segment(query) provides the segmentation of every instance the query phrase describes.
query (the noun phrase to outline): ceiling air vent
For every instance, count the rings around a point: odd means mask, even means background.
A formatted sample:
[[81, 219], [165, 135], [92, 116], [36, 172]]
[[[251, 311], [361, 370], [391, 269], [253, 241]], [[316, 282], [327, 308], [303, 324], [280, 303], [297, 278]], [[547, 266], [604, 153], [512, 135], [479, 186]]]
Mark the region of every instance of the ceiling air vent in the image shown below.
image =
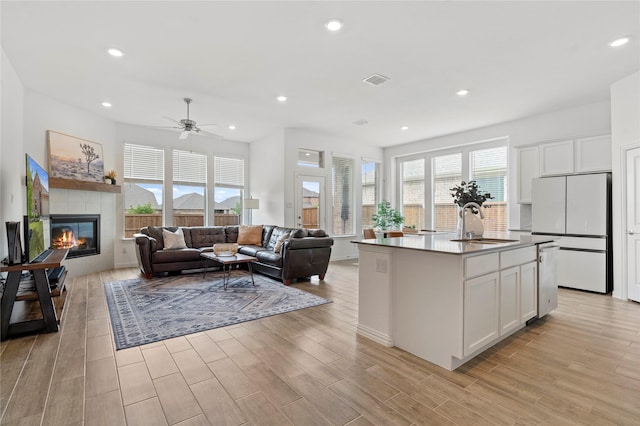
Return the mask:
[[355, 121], [352, 123], [358, 126], [363, 126], [369, 123], [368, 122], [368, 121], [364, 119], [360, 119], [360, 120]]
[[363, 80], [366, 83], [374, 86], [378, 86], [388, 81], [390, 79], [389, 78], [379, 74], [373, 74]]

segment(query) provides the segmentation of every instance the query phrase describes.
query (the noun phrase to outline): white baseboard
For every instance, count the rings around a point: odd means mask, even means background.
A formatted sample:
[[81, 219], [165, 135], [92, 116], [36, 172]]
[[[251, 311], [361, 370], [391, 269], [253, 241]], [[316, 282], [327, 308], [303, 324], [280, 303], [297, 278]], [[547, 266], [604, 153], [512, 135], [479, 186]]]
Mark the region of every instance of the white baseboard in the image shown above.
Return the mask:
[[361, 335], [385, 346], [389, 347], [393, 347], [394, 343], [391, 337], [387, 335], [376, 330], [370, 328], [361, 324], [357, 324], [357, 334]]

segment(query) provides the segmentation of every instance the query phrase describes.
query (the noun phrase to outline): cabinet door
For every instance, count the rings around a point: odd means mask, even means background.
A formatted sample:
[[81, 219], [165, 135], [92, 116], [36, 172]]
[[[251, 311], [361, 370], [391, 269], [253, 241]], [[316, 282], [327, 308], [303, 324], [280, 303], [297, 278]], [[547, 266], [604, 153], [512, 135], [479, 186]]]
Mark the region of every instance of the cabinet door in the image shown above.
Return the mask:
[[537, 315], [537, 262], [535, 261], [520, 266], [520, 324], [524, 323]]
[[611, 171], [612, 167], [611, 152], [611, 135], [600, 136], [584, 138], [580, 138], [576, 140], [575, 151], [575, 169], [576, 173], [607, 171]]
[[464, 307], [463, 311], [464, 319], [464, 335], [463, 339], [464, 347], [464, 356], [469, 355], [494, 340], [499, 336], [499, 273], [496, 272], [464, 281]]
[[570, 174], [574, 172], [574, 144], [573, 140], [562, 141], [542, 144], [540, 146], [540, 175], [544, 176]]
[[520, 267], [516, 266], [502, 271], [500, 273], [500, 317], [499, 321], [500, 325], [500, 335], [506, 334], [520, 325], [520, 296], [519, 292], [520, 280]]
[[532, 203], [531, 192], [532, 179], [539, 177], [539, 159], [538, 146], [518, 149], [517, 165], [518, 167], [518, 203]]

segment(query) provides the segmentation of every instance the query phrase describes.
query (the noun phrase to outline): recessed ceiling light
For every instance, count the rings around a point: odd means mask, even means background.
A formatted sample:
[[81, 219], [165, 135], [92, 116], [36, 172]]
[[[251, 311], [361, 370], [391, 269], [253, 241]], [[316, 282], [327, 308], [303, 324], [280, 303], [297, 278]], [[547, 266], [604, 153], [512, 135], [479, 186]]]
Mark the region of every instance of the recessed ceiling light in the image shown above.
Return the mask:
[[123, 52], [120, 50], [115, 48], [111, 48], [107, 50], [109, 54], [115, 57], [121, 57], [123, 56]]
[[275, 98], [280, 102], [285, 102], [287, 99], [287, 97], [282, 95]]
[[469, 92], [470, 91], [466, 89], [463, 89], [459, 90], [455, 93], [459, 96], [466, 96]]
[[332, 32], [336, 32], [342, 29], [344, 25], [344, 22], [340, 19], [336, 18], [332, 18], [334, 19], [331, 19], [325, 23], [325, 28], [330, 31]]
[[630, 41], [630, 37], [621, 37], [609, 43], [609, 46], [612, 47], [618, 47], [622, 46], [626, 44]]
[[231, 130], [235, 130], [236, 128], [236, 126], [234, 125], [230, 125], [227, 127]]
[[109, 102], [105, 101], [101, 103], [102, 106], [106, 108], [111, 108], [112, 106], [113, 105]]
[[408, 130], [409, 127], [407, 126], [403, 126], [402, 125], [401, 130], [405, 131], [403, 130]]

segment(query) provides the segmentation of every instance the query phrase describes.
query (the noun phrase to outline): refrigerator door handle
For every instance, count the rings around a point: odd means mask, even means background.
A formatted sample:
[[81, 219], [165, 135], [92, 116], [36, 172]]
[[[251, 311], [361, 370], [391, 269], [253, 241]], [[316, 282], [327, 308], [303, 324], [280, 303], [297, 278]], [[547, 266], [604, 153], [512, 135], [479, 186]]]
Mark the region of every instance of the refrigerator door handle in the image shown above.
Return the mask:
[[635, 232], [632, 230], [628, 230], [625, 232], [629, 235], [635, 235]]

